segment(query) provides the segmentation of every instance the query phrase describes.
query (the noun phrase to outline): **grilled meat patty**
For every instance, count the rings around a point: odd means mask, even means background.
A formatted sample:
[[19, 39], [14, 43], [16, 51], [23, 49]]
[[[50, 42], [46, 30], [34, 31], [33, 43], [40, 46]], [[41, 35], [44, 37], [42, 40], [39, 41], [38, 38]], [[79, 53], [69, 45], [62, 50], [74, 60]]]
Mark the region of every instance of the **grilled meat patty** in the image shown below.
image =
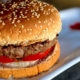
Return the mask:
[[56, 41], [56, 37], [55, 39], [51, 41], [47, 40], [43, 42], [37, 42], [33, 44], [26, 46], [15, 46], [11, 45], [5, 46], [0, 46], [0, 56], [8, 56], [6, 57], [17, 59], [25, 57], [31, 55], [36, 54], [40, 52], [43, 52], [47, 49], [54, 45]]

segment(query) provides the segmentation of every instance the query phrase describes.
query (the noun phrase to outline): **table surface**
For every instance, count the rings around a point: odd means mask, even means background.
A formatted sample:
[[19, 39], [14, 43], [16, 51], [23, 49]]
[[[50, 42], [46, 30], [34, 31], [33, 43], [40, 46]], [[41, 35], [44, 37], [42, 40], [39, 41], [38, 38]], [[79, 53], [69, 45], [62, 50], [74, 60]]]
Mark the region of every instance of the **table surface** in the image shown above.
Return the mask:
[[80, 62], [78, 63], [72, 67], [62, 73], [53, 79], [51, 80], [80, 80]]

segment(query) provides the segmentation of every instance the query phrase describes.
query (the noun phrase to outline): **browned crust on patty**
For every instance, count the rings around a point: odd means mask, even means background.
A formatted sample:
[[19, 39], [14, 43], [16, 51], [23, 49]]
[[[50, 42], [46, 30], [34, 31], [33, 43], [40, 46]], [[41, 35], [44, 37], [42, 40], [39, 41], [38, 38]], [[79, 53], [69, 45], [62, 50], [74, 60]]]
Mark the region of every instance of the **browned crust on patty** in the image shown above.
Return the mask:
[[32, 67], [26, 68], [0, 68], [0, 78], [8, 78], [12, 77], [15, 78], [19, 78], [30, 77], [38, 74], [44, 71], [46, 71], [53, 66], [58, 59], [60, 55], [60, 47], [58, 41], [55, 47], [54, 54], [49, 60], [47, 60], [42, 62]]

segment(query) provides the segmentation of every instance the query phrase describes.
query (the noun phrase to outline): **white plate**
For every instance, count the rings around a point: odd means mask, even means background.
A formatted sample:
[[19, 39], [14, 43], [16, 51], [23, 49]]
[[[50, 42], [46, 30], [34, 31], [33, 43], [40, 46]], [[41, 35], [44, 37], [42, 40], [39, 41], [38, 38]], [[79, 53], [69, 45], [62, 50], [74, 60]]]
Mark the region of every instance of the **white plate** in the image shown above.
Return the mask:
[[[80, 49], [79, 51], [80, 47], [80, 31], [76, 31], [70, 30], [69, 26], [77, 22], [80, 22], [80, 8], [72, 8], [74, 9], [63, 10], [65, 11], [60, 11], [61, 19], [62, 19], [63, 27], [59, 37], [59, 41], [61, 46], [61, 55], [57, 63], [57, 64], [54, 65], [51, 69], [46, 72], [44, 72], [40, 74], [37, 76], [31, 78], [23, 79], [19, 79], [20, 80], [49, 80], [55, 77], [70, 67], [79, 62], [80, 62]], [[0, 80], [4, 80], [2, 79], [0, 79]], [[19, 80], [17, 79], [15, 79], [15, 80]]]

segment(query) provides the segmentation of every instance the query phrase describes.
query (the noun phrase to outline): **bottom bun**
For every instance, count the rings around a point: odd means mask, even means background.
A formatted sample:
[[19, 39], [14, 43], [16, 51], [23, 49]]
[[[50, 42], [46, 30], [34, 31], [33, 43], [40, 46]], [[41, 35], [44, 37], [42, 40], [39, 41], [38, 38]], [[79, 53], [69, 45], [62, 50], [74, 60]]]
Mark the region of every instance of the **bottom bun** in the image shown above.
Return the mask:
[[58, 42], [57, 41], [55, 48], [54, 47], [54, 52], [51, 54], [54, 54], [50, 57], [52, 58], [47, 59], [36, 65], [31, 67], [23, 68], [0, 68], [0, 78], [12, 78], [10, 77], [14, 78], [18, 78], [31, 77], [36, 75], [44, 71], [46, 71], [54, 65], [58, 59], [60, 55], [60, 47]]

